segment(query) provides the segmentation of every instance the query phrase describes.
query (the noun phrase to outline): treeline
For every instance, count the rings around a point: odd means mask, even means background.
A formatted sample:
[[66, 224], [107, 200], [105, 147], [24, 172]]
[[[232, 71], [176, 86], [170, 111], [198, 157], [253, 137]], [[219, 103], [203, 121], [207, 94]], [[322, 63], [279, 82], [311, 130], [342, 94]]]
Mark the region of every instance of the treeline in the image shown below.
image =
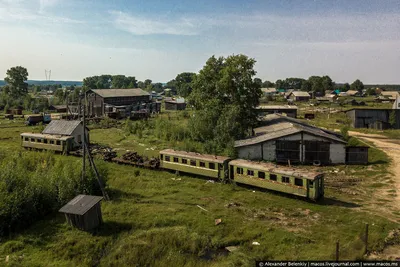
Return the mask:
[[[35, 153], [21, 152], [9, 153], [4, 151], [0, 151], [0, 167], [2, 171], [0, 173], [0, 236], [8, 235], [13, 232], [28, 226], [52, 212], [55, 212], [78, 194], [83, 193], [97, 195], [101, 195], [101, 191], [98, 185], [96, 177], [91, 170], [87, 170], [85, 180], [81, 182], [81, 168], [80, 159], [55, 157], [52, 153]], [[106, 181], [107, 179], [107, 171], [103, 163], [97, 164], [101, 177]]]

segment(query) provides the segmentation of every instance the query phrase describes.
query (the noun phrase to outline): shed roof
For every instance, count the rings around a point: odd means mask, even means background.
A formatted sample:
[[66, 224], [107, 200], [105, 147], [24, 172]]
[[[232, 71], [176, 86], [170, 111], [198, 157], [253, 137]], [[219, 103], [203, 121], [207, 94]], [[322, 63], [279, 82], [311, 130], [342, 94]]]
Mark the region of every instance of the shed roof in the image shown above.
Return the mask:
[[97, 94], [104, 98], [123, 97], [145, 96], [149, 96], [151, 95], [147, 92], [139, 88], [136, 88], [132, 89], [94, 89], [90, 90]]
[[274, 110], [279, 109], [296, 110], [299, 108], [297, 106], [283, 105], [260, 105], [262, 106], [257, 106], [256, 109], [269, 109], [267, 110], [272, 109]]
[[277, 92], [277, 89], [275, 88], [261, 88], [262, 92], [267, 93], [273, 93]]
[[279, 123], [271, 125], [261, 127], [254, 129], [256, 136], [241, 140], [235, 141], [235, 147], [240, 147], [245, 146], [252, 145], [280, 138], [286, 136], [292, 135], [298, 133], [305, 132], [310, 134], [328, 139], [335, 142], [346, 143], [344, 140], [335, 135], [328, 133], [322, 129], [316, 127], [312, 127], [290, 122], [279, 122]]
[[87, 212], [99, 202], [104, 198], [99, 196], [83, 195], [78, 195], [59, 210], [59, 212], [70, 214], [80, 215], [84, 215]]
[[242, 167], [254, 169], [277, 174], [281, 174], [291, 176], [305, 178], [310, 180], [314, 180], [320, 175], [322, 175], [322, 173], [314, 172], [298, 169], [288, 167], [278, 166], [275, 165], [271, 163], [262, 162], [258, 162], [240, 159], [236, 159], [238, 160], [233, 160], [229, 162], [229, 165]]
[[219, 156], [204, 154], [196, 153], [194, 152], [178, 151], [171, 149], [167, 149], [160, 151], [160, 154], [164, 154], [169, 155], [181, 157], [191, 158], [199, 160], [204, 160], [218, 163], [222, 163], [227, 160], [229, 159], [229, 157]]
[[71, 135], [76, 128], [81, 124], [81, 121], [75, 120], [68, 121], [66, 120], [52, 120], [43, 131], [42, 133], [44, 134], [63, 135]]
[[66, 109], [67, 107], [67, 105], [53, 105], [49, 106], [52, 107], [56, 109]]
[[357, 90], [349, 90], [347, 92], [346, 90], [346, 94], [349, 96], [352, 96], [359, 93]]
[[400, 96], [399, 92], [397, 91], [382, 91], [381, 94], [382, 96], [389, 97], [391, 99], [395, 99], [399, 96]]
[[308, 92], [300, 91], [294, 91], [290, 93], [297, 97], [310, 97], [309, 93]]

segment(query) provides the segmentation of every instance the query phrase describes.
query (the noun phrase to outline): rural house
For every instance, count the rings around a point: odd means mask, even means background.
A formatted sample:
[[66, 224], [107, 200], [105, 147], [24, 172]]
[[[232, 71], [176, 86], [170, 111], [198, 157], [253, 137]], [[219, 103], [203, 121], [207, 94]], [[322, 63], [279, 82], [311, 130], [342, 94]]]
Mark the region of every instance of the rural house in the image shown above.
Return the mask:
[[103, 222], [101, 209], [100, 202], [103, 198], [98, 196], [82, 195], [78, 195], [59, 210], [59, 212], [64, 213], [67, 221], [70, 225], [84, 231], [89, 231], [99, 226]]
[[382, 91], [380, 95], [381, 99], [383, 99], [391, 101], [395, 101], [400, 95], [398, 91]]
[[[392, 128], [396, 129], [400, 129], [400, 110], [392, 109], [351, 109], [346, 111], [346, 115], [351, 119], [351, 126], [355, 128], [369, 128], [382, 130]], [[391, 125], [390, 116], [393, 111], [395, 120], [393, 125]]]
[[361, 96], [360, 92], [356, 90], [348, 90], [347, 92], [346, 90], [346, 95], [349, 96], [358, 97], [356, 96]]
[[116, 112], [116, 109], [121, 110], [121, 109], [130, 111], [130, 106], [135, 105], [142, 103], [147, 103], [151, 101], [151, 95], [147, 92], [139, 88], [134, 89], [92, 89], [87, 92], [88, 110], [88, 116], [101, 117], [109, 113]]
[[291, 99], [293, 101], [308, 101], [310, 100], [310, 96], [307, 92], [299, 91], [293, 91], [288, 95], [288, 99]]
[[285, 163], [305, 163], [328, 164], [343, 164], [346, 160], [346, 142], [342, 139], [340, 134], [318, 128], [289, 117], [274, 114], [267, 116], [263, 122], [265, 125], [254, 129], [254, 136], [243, 140], [239, 140], [235, 142], [235, 149], [237, 150], [239, 158], [254, 160], [258, 160], [275, 161]]
[[170, 100], [166, 100], [165, 103], [165, 110], [184, 110], [186, 109], [186, 105], [185, 100], [181, 98], [182, 99]]
[[[43, 131], [42, 134], [48, 135], [61, 136], [70, 136], [74, 138], [74, 146], [81, 146], [83, 139], [84, 130], [82, 122], [77, 120], [70, 120], [72, 121], [64, 120], [52, 120]], [[86, 139], [89, 143], [89, 139], [88, 130], [87, 128], [86, 135]]]
[[262, 93], [263, 91], [263, 96], [274, 95], [278, 93], [276, 92], [278, 92], [276, 88], [261, 88]]
[[262, 105], [264, 106], [260, 106], [256, 107], [256, 110], [259, 116], [265, 116], [271, 114], [281, 114], [286, 115], [290, 117], [295, 118], [297, 117], [297, 113], [298, 109], [296, 106], [284, 105], [280, 106], [278, 105]]

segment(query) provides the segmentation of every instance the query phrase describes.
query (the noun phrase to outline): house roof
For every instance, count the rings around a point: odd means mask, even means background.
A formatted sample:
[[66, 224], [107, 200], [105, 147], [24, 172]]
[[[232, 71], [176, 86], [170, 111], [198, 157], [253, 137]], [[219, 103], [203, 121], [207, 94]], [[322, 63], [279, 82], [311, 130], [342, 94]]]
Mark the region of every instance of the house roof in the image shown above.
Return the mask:
[[345, 92], [347, 93], [346, 94], [350, 96], [360, 93], [356, 90], [349, 90]]
[[[241, 140], [235, 141], [235, 147], [240, 147], [244, 146], [253, 145], [271, 140], [277, 139], [286, 136], [292, 135], [298, 133], [305, 132], [309, 134], [325, 138], [335, 142], [346, 143], [344, 140], [339, 137], [340, 135], [327, 130], [326, 130], [303, 123], [297, 123], [295, 119], [291, 118], [287, 121], [279, 122], [269, 125], [261, 127], [255, 128], [254, 132], [256, 136]], [[277, 114], [271, 114], [274, 115], [279, 115]]]
[[261, 88], [262, 92], [267, 93], [276, 93], [277, 91], [277, 89], [275, 88]]
[[397, 91], [382, 91], [381, 94], [383, 96], [389, 97], [391, 99], [395, 99], [399, 96], [400, 96], [399, 92]]
[[190, 158], [200, 160], [204, 160], [218, 163], [222, 163], [228, 159], [230, 159], [228, 157], [211, 155], [205, 154], [196, 153], [194, 152], [178, 151], [171, 149], [166, 149], [161, 151], [160, 150], [160, 154], [164, 154], [174, 156], [182, 157], [186, 158]]
[[305, 178], [311, 180], [315, 180], [318, 176], [322, 175], [322, 173], [314, 172], [298, 169], [288, 167], [278, 166], [275, 165], [271, 163], [262, 162], [258, 162], [240, 159], [236, 159], [238, 160], [233, 160], [229, 162], [229, 165], [242, 167], [254, 169], [272, 173], [285, 175]]
[[59, 212], [70, 214], [80, 215], [84, 215], [87, 212], [99, 202], [103, 199], [103, 197], [86, 195], [78, 195], [59, 210]]
[[290, 93], [297, 97], [310, 97], [309, 93], [308, 92], [300, 91], [294, 91]]
[[285, 105], [260, 105], [262, 106], [257, 106], [256, 109], [263, 110], [263, 109], [270, 110], [282, 109], [293, 110], [297, 110], [298, 108], [297, 106]]
[[66, 109], [67, 107], [67, 105], [52, 105], [49, 107], [54, 107], [56, 109]]
[[81, 124], [81, 121], [75, 120], [68, 121], [66, 120], [52, 120], [43, 131], [42, 133], [44, 134], [59, 135], [71, 135], [76, 128]]
[[147, 96], [151, 95], [147, 92], [139, 88], [136, 88], [132, 89], [94, 89], [90, 90], [97, 94], [104, 98], [123, 97], [143, 96]]

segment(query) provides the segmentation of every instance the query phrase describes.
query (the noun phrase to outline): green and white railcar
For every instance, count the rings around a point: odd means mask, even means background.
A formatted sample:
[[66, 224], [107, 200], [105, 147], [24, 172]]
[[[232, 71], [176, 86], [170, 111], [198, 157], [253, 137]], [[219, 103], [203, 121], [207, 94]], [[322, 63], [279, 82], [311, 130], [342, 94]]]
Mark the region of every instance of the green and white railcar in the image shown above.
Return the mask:
[[226, 179], [228, 176], [228, 163], [230, 159], [227, 157], [211, 155], [195, 153], [193, 152], [178, 151], [170, 149], [160, 151], [160, 166], [165, 169], [204, 176], [219, 179]]
[[286, 167], [275, 166], [274, 164], [261, 162], [255, 162], [246, 160], [238, 159], [229, 162], [229, 178], [238, 183], [249, 185], [290, 194], [301, 196], [314, 200], [324, 197], [324, 179], [323, 174], [319, 173], [302, 170]]
[[21, 139], [22, 147], [29, 149], [48, 150], [56, 151], [58, 152], [67, 153], [73, 150], [74, 146], [74, 137], [70, 136], [65, 136], [51, 135], [36, 133], [21, 133]]

